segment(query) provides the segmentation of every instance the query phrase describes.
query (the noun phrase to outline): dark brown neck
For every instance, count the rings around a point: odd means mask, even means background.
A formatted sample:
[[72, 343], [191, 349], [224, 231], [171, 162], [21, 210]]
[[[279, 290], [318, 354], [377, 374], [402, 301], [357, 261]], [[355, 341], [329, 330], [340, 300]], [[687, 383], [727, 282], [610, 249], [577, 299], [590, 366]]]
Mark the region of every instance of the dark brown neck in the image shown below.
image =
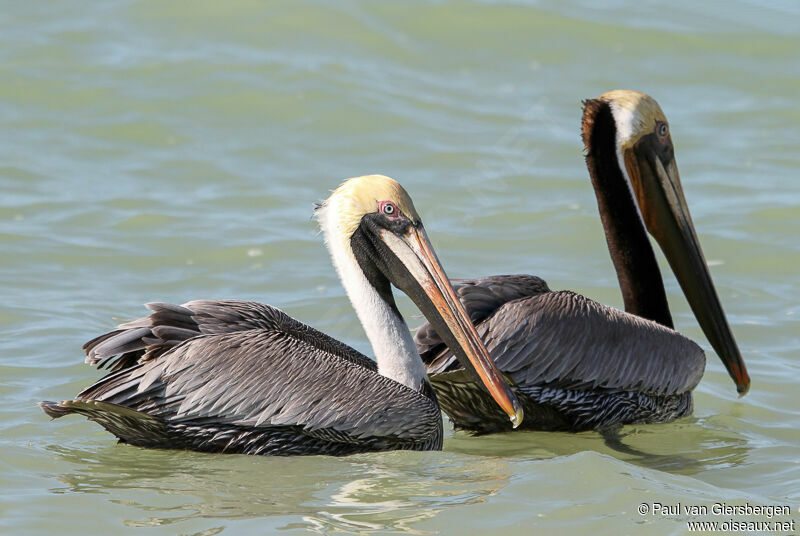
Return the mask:
[[651, 320], [668, 327], [673, 327], [662, 278], [653, 250], [629, 187], [618, 162], [616, 147], [616, 128], [610, 106], [605, 102], [597, 100], [585, 101], [582, 135], [587, 152], [586, 162], [595, 192], [611, 258], [616, 270], [626, 312]]

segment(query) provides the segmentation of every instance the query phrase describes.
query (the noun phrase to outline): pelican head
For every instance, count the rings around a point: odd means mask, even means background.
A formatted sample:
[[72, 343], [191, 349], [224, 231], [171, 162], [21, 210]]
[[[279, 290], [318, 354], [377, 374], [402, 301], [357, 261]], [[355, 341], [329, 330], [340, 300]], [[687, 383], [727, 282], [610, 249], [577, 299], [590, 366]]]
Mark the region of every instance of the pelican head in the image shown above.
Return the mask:
[[[410, 197], [398, 182], [381, 174], [351, 178], [341, 184], [318, 208], [316, 214], [335, 265], [357, 312], [370, 336], [370, 324], [380, 324], [373, 332], [392, 330], [403, 322], [392, 296], [390, 283], [408, 295], [454, 352], [463, 366], [479, 378], [515, 427], [521, 423], [523, 416], [522, 407], [496, 367], [458, 299], [431, 245], [419, 216]], [[407, 366], [419, 366], [424, 379], [424, 368], [404, 323], [399, 329], [405, 331], [405, 335], [383, 341], [377, 335], [370, 337], [377, 356], [385, 344], [409, 344], [405, 354], [413, 353], [415, 362]], [[385, 320], [375, 318], [383, 315], [390, 317]]]
[[585, 102], [583, 126], [583, 135], [587, 150], [591, 151], [591, 132], [601, 113], [610, 114], [615, 138], [616, 158], [621, 172], [627, 183], [642, 221], [648, 231], [656, 240], [667, 258], [702, 329], [736, 384], [738, 392], [743, 395], [749, 390], [750, 379], [739, 350], [726, 319], [695, 231], [682, 188], [677, 166], [668, 122], [658, 103], [650, 96], [640, 92], [628, 90], [614, 90]]

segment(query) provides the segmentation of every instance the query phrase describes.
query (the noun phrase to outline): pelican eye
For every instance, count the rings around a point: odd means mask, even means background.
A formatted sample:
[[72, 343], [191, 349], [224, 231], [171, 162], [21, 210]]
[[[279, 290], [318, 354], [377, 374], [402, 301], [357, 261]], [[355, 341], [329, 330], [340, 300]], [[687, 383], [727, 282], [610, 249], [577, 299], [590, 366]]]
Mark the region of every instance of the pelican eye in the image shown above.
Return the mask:
[[381, 212], [385, 215], [390, 216], [394, 216], [398, 211], [397, 207], [391, 201], [386, 201], [381, 204]]
[[666, 123], [658, 121], [657, 130], [658, 136], [663, 138], [667, 135], [668, 131], [668, 127]]

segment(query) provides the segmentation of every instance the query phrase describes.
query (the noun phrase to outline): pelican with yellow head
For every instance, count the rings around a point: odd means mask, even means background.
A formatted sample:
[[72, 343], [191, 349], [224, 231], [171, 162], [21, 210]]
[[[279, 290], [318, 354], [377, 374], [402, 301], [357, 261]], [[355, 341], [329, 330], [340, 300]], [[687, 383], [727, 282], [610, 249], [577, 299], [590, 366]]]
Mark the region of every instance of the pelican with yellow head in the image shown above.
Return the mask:
[[111, 369], [109, 374], [68, 401], [41, 403], [44, 412], [55, 418], [74, 412], [94, 420], [125, 442], [144, 447], [271, 455], [320, 454], [341, 455], [367, 451], [398, 449], [430, 450], [442, 448], [442, 415], [410, 333], [393, 299], [391, 284], [407, 294], [455, 352], [463, 367], [475, 376], [516, 428], [524, 418], [522, 408], [492, 361], [448, 281], [408, 194], [397, 182], [385, 176], [373, 175], [345, 180], [315, 212], [339, 276], [372, 344], [376, 361], [265, 304], [235, 300], [199, 300], [180, 305], [150, 303], [151, 315], [124, 324], [84, 345], [87, 362]]

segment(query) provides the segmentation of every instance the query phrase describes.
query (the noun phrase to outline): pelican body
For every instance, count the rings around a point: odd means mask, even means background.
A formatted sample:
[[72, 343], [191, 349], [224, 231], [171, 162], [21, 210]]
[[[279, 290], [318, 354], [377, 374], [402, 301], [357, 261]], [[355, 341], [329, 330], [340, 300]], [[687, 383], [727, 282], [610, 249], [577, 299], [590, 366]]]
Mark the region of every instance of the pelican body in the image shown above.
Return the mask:
[[[750, 380], [711, 279], [682, 190], [667, 121], [655, 99], [636, 91], [613, 91], [584, 103], [582, 135], [586, 150], [586, 161], [625, 305], [625, 313], [568, 291], [551, 291], [541, 278], [525, 275], [497, 276], [451, 282], [496, 365], [509, 378], [526, 414], [524, 429], [580, 431], [621, 424], [666, 422], [692, 413], [692, 393], [706, 369], [703, 349], [674, 330], [661, 275], [647, 233], [655, 238], [666, 256], [703, 331], [734, 380], [740, 395], [748, 391]], [[501, 416], [460, 366], [437, 334], [435, 326], [426, 323], [417, 333], [416, 342], [442, 407], [457, 427], [483, 433], [511, 430]]]
[[110, 369], [110, 373], [69, 401], [40, 403], [44, 411], [54, 419], [73, 412], [90, 418], [126, 443], [143, 447], [189, 449], [198, 451], [274, 455], [324, 454], [338, 455], [395, 449], [429, 450], [442, 448], [442, 419], [440, 409], [409, 331], [394, 302], [390, 283], [408, 294], [458, 357], [517, 425], [522, 419], [521, 407], [496, 368], [460, 304], [432, 248], [411, 200], [398, 183], [384, 176], [367, 176], [346, 180], [316, 211], [333, 262], [374, 349], [376, 363], [344, 344], [292, 318], [273, 306], [253, 302], [232, 300], [198, 300], [180, 306], [161, 303], [147, 304], [152, 313], [86, 343], [86, 362]]

